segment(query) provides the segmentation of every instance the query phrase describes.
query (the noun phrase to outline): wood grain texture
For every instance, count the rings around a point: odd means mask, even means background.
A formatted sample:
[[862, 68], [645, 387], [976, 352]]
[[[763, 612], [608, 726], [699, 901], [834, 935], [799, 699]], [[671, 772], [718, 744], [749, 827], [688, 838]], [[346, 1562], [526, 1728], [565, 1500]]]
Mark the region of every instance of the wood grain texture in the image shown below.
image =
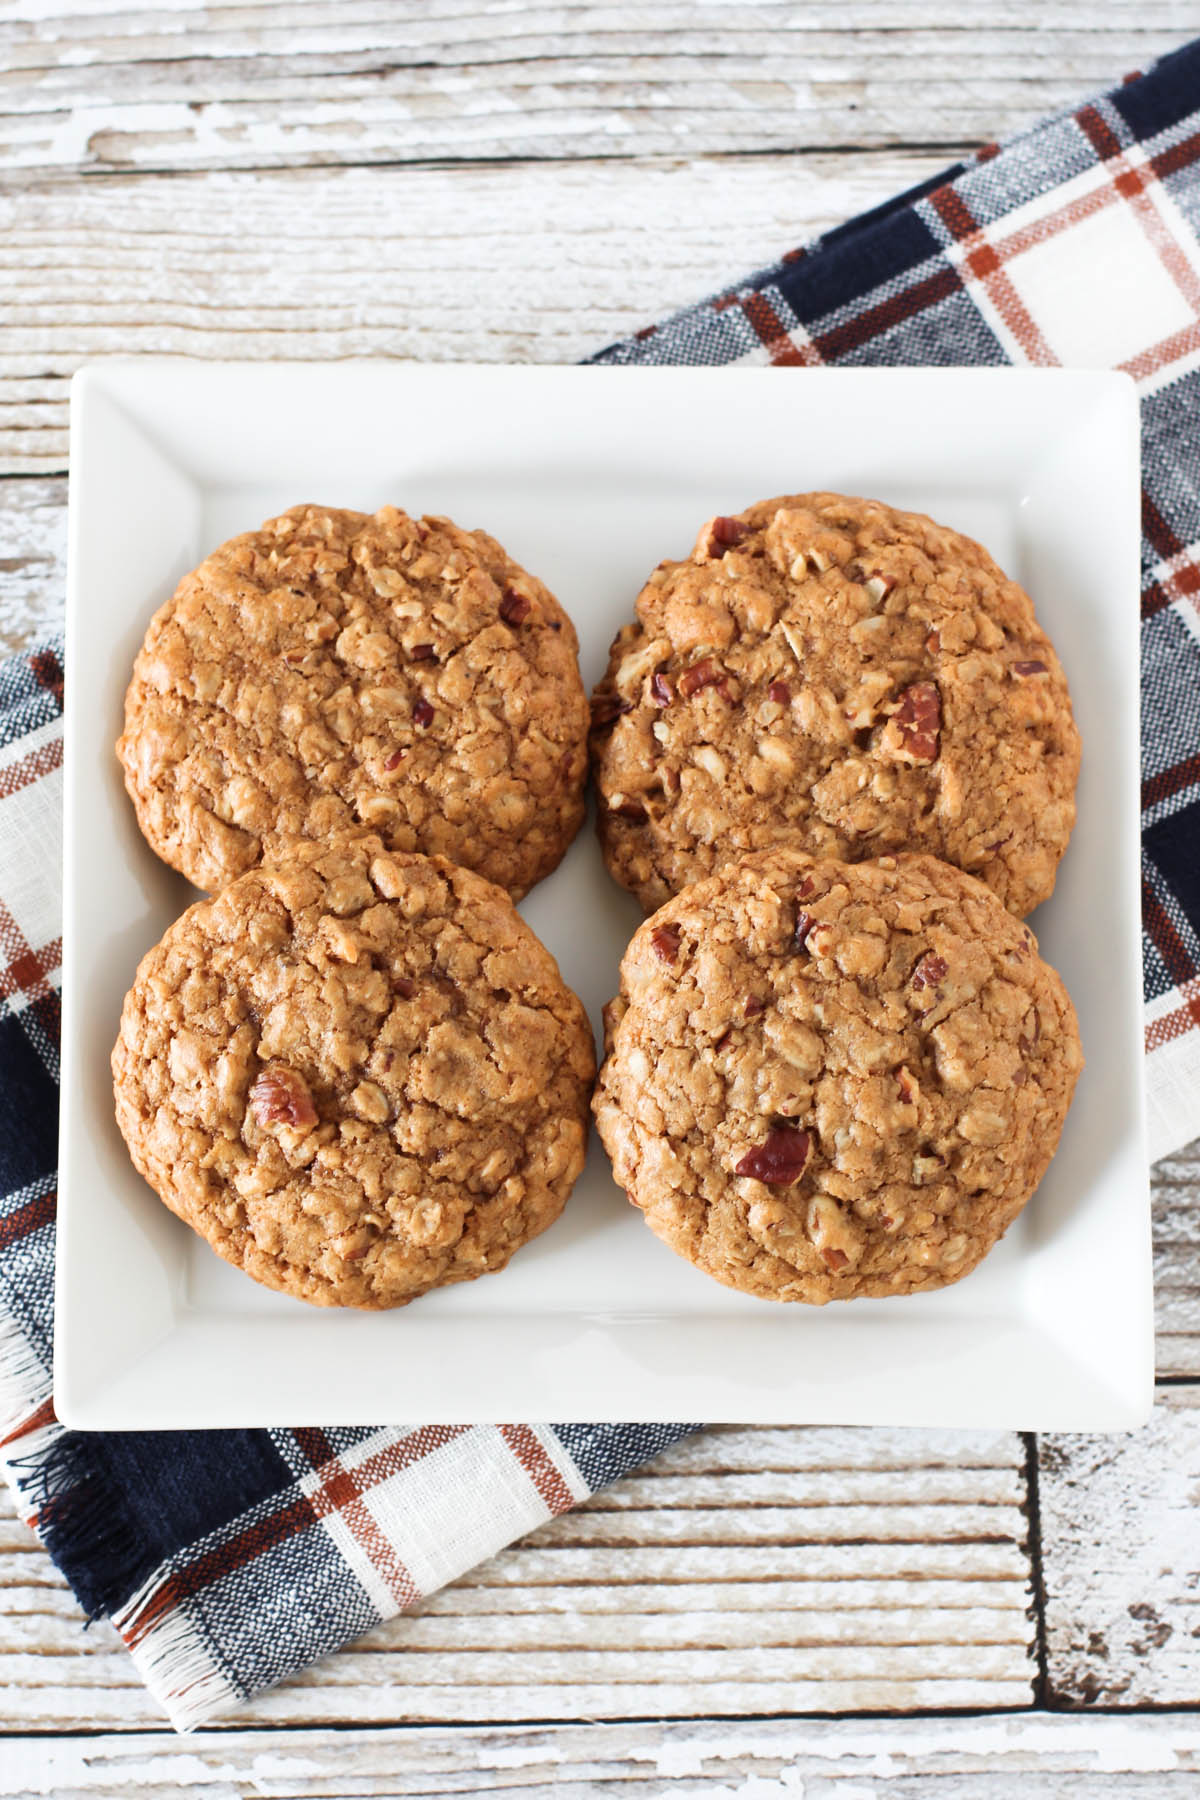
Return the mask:
[[106, 1795], [175, 1800], [181, 1791], [209, 1800], [366, 1800], [403, 1795], [408, 1800], [467, 1794], [518, 1795], [528, 1800], [735, 1800], [1003, 1800], [1018, 1794], [1040, 1800], [1192, 1800], [1200, 1773], [1200, 1722], [1172, 1716], [1122, 1720], [1037, 1716], [986, 1719], [846, 1721], [764, 1720], [373, 1730], [324, 1731], [199, 1733], [182, 1743], [166, 1734], [112, 1735], [53, 1741], [27, 1736], [0, 1743], [0, 1800], [83, 1800]]
[[1057, 1434], [1039, 1440], [1039, 1479], [1049, 1690], [1061, 1704], [1129, 1707], [1150, 1704], [1200, 1707], [1200, 1387], [1162, 1389], [1150, 1426], [1136, 1433], [1109, 1437]]
[[1160, 1376], [1200, 1377], [1200, 1139], [1158, 1163], [1153, 1172], [1154, 1220], [1154, 1269], [1156, 1312], [1157, 1369]]
[[62, 627], [66, 571], [66, 480], [53, 478], [0, 483], [0, 658], [35, 642]]
[[0, 92], [0, 156], [8, 170], [162, 169], [320, 163], [634, 156], [978, 143], [1073, 101], [1179, 43], [1195, 27], [1194, 9], [1183, 0], [1045, 7], [1033, 32], [1028, 6], [960, 0], [950, 19], [931, 24], [928, 8], [885, 0], [794, 6], [782, 0], [711, 0], [706, 4], [492, 6], [452, 0], [395, 6], [368, 0], [211, 9], [194, 0], [118, 12], [80, 7], [42, 4], [0, 32], [0, 57], [10, 73]]
[[[66, 454], [66, 380], [79, 363], [100, 354], [163, 350], [197, 356], [571, 361], [939, 170], [957, 155], [1148, 62], [1197, 30], [1194, 0], [1114, 0], [1100, 9], [1020, 0], [964, 0], [933, 29], [918, 0], [538, 6], [515, 0], [295, 0], [205, 8], [199, 1], [33, 0], [0, 16], [0, 468], [40, 478], [0, 483], [0, 650], [28, 642], [61, 616], [65, 491]], [[682, 1795], [900, 1797], [1191, 1800], [1200, 1770], [1197, 1717], [794, 1720], [729, 1718], [735, 1712], [1031, 1707], [1035, 1672], [1023, 1446], [1008, 1435], [740, 1430], [700, 1436], [228, 1722], [183, 1744], [169, 1736], [110, 1627], [83, 1632], [76, 1602], [5, 1499], [0, 1513], [0, 1794], [397, 1795], [519, 1792], [536, 1800]], [[1192, 1497], [1200, 1475], [1197, 1391], [1169, 1390], [1148, 1430], [1125, 1439], [1055, 1437], [1041, 1442], [1040, 1525], [1051, 1697], [1082, 1709], [1200, 1701]], [[1155, 1173], [1159, 1373], [1200, 1376], [1200, 1143]]]
[[[1035, 1672], [1023, 1444], [1016, 1434], [726, 1426], [690, 1439], [395, 1620], [244, 1709], [233, 1722], [314, 1723], [611, 1718], [1030, 1706]], [[152, 1728], [162, 1722], [113, 1631], [102, 1623], [81, 1635], [78, 1611], [53, 1568], [5, 1503], [0, 1518], [0, 1731]]]
[[730, 281], [945, 166], [943, 153], [898, 152], [871, 158], [706, 160], [666, 167], [639, 163], [418, 170], [403, 168], [102, 179], [0, 192], [0, 473], [62, 471], [67, 464], [67, 379], [81, 363], [100, 356], [154, 352], [207, 358], [330, 359], [373, 355], [424, 360], [570, 362]]

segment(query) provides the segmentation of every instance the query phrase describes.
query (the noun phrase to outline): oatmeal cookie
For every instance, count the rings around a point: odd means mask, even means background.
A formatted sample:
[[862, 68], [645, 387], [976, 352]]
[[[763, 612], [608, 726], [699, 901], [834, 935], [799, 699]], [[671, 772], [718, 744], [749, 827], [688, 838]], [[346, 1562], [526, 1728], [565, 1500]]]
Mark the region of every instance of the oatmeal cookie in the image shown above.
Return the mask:
[[262, 1283], [317, 1304], [378, 1308], [401, 1305], [432, 1288], [494, 1271], [557, 1218], [583, 1165], [594, 1058], [588, 1018], [549, 954], [498, 887], [442, 859], [389, 851], [374, 834], [349, 833], [324, 846], [298, 840], [276, 866], [256, 868], [185, 913], [143, 960], [125, 1004], [112, 1062], [118, 1123], [137, 1169], [173, 1211], [225, 1258]]
[[1033, 934], [978, 880], [923, 854], [846, 864], [782, 846], [735, 860], [674, 898], [637, 931], [622, 961], [620, 991], [607, 1016], [607, 1049], [592, 1108], [617, 1180], [663, 1242], [716, 1279], [760, 1298], [809, 1302], [911, 1293], [952, 1283], [973, 1269], [1029, 1200], [1054, 1153], [1082, 1061], [1074, 1012], [1062, 981], [1039, 957]]
[[154, 851], [199, 887], [213, 892], [294, 836], [318, 839], [356, 824], [379, 832], [391, 850], [442, 854], [500, 884], [518, 899], [558, 863], [584, 817], [587, 713], [573, 625], [553, 596], [484, 532], [463, 530], [444, 518], [413, 519], [392, 506], [370, 515], [301, 505], [218, 548], [184, 580], [150, 623], [126, 698], [125, 729], [116, 747], [142, 830]]
[[690, 561], [660, 563], [637, 599], [637, 620], [619, 633], [593, 701], [592, 745], [602, 845], [610, 870], [650, 910], [691, 881], [712, 873], [726, 856], [792, 838], [810, 852], [854, 861], [904, 849], [929, 852], [982, 878], [1019, 917], [1048, 895], [1074, 822], [1079, 746], [1065, 676], [1027, 595], [977, 543], [929, 519], [872, 501], [819, 493], [773, 498], [703, 526]]

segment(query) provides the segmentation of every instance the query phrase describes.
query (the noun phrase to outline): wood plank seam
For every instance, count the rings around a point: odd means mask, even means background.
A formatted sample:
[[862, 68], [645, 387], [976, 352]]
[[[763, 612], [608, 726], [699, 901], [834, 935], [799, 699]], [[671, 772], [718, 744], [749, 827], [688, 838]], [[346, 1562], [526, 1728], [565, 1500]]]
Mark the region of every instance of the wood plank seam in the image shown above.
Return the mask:
[[1034, 1650], [1036, 1665], [1033, 1701], [1034, 1708], [1044, 1708], [1048, 1703], [1050, 1689], [1046, 1629], [1046, 1586], [1042, 1538], [1039, 1481], [1039, 1455], [1037, 1434], [1032, 1432], [1021, 1433], [1025, 1451], [1025, 1501], [1028, 1523], [1028, 1548], [1032, 1594], [1031, 1618], [1034, 1628]]

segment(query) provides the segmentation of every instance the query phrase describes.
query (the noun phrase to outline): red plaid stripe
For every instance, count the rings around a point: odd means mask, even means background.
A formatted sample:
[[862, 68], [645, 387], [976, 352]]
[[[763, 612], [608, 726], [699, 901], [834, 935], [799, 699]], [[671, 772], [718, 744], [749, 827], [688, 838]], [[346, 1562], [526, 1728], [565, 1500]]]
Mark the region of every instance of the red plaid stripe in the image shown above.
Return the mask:
[[501, 1425], [499, 1429], [502, 1437], [532, 1481], [538, 1492], [552, 1514], [564, 1511], [574, 1504], [574, 1496], [532, 1429], [524, 1425]]
[[418, 1586], [362, 1500], [366, 1491], [468, 1428], [430, 1427], [390, 1447], [349, 1472], [336, 1454], [326, 1433], [318, 1428], [300, 1429], [293, 1434], [317, 1473], [320, 1486], [309, 1496], [316, 1519], [339, 1513], [401, 1609], [419, 1598]]
[[36, 949], [30, 945], [9, 909], [0, 900], [0, 955], [4, 960], [0, 967], [0, 1003], [7, 1003], [10, 1010], [24, 1013], [27, 1024], [35, 1020], [42, 1056], [55, 1054], [61, 1030], [61, 998], [57, 987], [48, 978], [62, 963], [62, 937]]
[[1180, 985], [1177, 991], [1180, 1004], [1169, 1013], [1155, 1020], [1145, 1028], [1144, 1049], [1148, 1054], [1200, 1025], [1200, 975]]
[[53, 739], [14, 762], [0, 768], [0, 800], [7, 798], [15, 792], [61, 767], [63, 755], [63, 742], [60, 734], [56, 734]]
[[57, 1189], [53, 1189], [47, 1193], [35, 1196], [0, 1217], [0, 1253], [20, 1239], [54, 1221], [56, 1215]]
[[[56, 1425], [57, 1421], [52, 1398], [48, 1398], [22, 1418], [0, 1438], [0, 1448], [13, 1443], [49, 1426]], [[36, 1525], [36, 1514], [30, 1522]], [[57, 1196], [51, 1196], [52, 1201]]]
[[1147, 165], [1160, 180], [1179, 172], [1200, 160], [1200, 131], [1178, 143], [1168, 147], [1152, 156]]
[[0, 953], [8, 953], [8, 963], [0, 969], [0, 999], [7, 999], [15, 993], [22, 992], [33, 998], [44, 998], [52, 993], [48, 975], [62, 964], [62, 941], [60, 936], [36, 952], [27, 944], [7, 908], [0, 901]]
[[753, 293], [740, 300], [741, 309], [760, 341], [767, 349], [771, 363], [781, 365], [797, 365], [810, 364], [821, 360], [806, 346], [802, 349], [796, 345], [770, 300], [763, 293]]
[[1142, 590], [1141, 617], [1145, 620], [1176, 600], [1190, 599], [1200, 593], [1200, 568], [1196, 548], [1183, 545], [1144, 488], [1142, 498], [1142, 528], [1144, 537], [1160, 559], [1160, 568], [1155, 578]]
[[962, 247], [967, 268], [982, 286], [1029, 363], [1048, 366], [1057, 361], [1004, 268], [1005, 253], [989, 242], [961, 196], [951, 186], [936, 190], [930, 197], [930, 203], [947, 228]]
[[1200, 753], [1145, 780], [1142, 786], [1142, 807], [1147, 809], [1164, 801], [1200, 781]]
[[841, 325], [814, 337], [813, 342], [822, 359], [832, 361], [860, 348], [874, 338], [960, 291], [962, 287], [961, 279], [953, 269], [944, 268], [857, 315]]

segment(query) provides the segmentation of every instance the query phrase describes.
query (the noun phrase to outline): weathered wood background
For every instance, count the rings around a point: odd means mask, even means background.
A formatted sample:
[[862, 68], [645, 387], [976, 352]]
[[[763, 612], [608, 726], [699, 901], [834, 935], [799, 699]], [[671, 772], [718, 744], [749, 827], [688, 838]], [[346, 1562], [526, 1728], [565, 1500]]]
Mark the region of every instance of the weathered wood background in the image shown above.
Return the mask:
[[[0, 650], [23, 645], [60, 617], [65, 534], [66, 381], [83, 360], [112, 351], [260, 358], [368, 355], [556, 361], [575, 358], [934, 172], [963, 153], [1150, 62], [1200, 27], [1194, 0], [1102, 4], [962, 0], [935, 25], [928, 6], [893, 0], [813, 4], [543, 5], [523, 0], [297, 0], [207, 8], [182, 0], [118, 11], [119, 0], [32, 0], [0, 11]], [[1154, 1172], [1160, 1400], [1150, 1427], [1125, 1437], [727, 1427], [694, 1439], [227, 1723], [182, 1743], [164, 1730], [111, 1629], [91, 1629], [33, 1538], [0, 1506], [0, 1795], [433, 1796], [437, 1794], [804, 1796], [944, 1795], [964, 1800], [1094, 1794], [1176, 1800], [1200, 1790], [1200, 1143]]]

